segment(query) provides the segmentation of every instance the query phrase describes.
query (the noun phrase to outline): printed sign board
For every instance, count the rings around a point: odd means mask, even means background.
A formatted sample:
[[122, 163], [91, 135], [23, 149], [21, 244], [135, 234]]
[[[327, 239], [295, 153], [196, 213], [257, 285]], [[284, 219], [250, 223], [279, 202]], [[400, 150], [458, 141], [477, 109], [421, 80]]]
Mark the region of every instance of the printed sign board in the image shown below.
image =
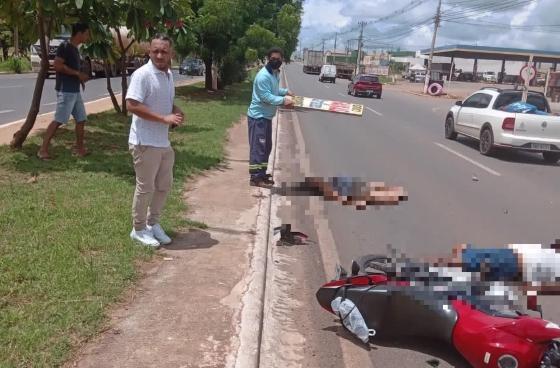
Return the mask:
[[314, 98], [298, 96], [294, 96], [294, 107], [299, 108], [317, 110], [353, 115], [358, 116], [362, 116], [363, 114], [364, 106], [360, 104], [356, 104], [338, 101], [326, 100]]

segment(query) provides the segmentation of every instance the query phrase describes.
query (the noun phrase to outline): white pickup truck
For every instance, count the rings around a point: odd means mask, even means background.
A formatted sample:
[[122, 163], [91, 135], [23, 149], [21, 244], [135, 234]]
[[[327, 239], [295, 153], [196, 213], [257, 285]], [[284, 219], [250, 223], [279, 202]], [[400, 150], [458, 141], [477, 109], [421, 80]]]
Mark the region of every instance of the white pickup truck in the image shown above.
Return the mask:
[[542, 115], [530, 113], [515, 113], [504, 111], [505, 107], [522, 99], [522, 91], [510, 89], [506, 90], [490, 87], [486, 87], [472, 94], [464, 101], [457, 101], [447, 114], [445, 125], [445, 138], [454, 139], [460, 134], [479, 140], [479, 149], [482, 154], [489, 155], [498, 147], [536, 152], [541, 154], [546, 162], [555, 163], [560, 159], [560, 116], [551, 113], [550, 107], [546, 98], [543, 93], [530, 91], [526, 102], [549, 115]]

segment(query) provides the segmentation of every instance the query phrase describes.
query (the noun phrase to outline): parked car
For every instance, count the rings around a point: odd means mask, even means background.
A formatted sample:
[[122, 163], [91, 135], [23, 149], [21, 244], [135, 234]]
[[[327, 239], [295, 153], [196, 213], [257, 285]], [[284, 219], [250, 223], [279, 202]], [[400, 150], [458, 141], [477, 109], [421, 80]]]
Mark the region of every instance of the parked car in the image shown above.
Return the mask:
[[332, 83], [336, 83], [336, 81], [337, 69], [335, 65], [323, 65], [320, 72], [319, 76], [319, 80], [320, 82], [329, 81]]
[[364, 74], [358, 74], [352, 79], [348, 85], [347, 93], [354, 96], [365, 95], [371, 97], [376, 96], [379, 100], [382, 95], [382, 83], [380, 83], [378, 75]]
[[426, 74], [425, 72], [416, 72], [414, 76], [414, 82], [416, 83], [420, 83], [425, 82]]
[[202, 76], [204, 73], [204, 63], [199, 59], [185, 59], [182, 63], [179, 68], [179, 74], [191, 75], [198, 76]]
[[471, 72], [461, 72], [457, 78], [457, 81], [463, 81], [472, 82], [474, 79], [473, 73]]
[[522, 91], [511, 89], [503, 90], [491, 87], [486, 87], [472, 94], [464, 101], [457, 101], [448, 113], [445, 122], [445, 138], [454, 139], [460, 134], [479, 140], [479, 149], [482, 154], [490, 156], [497, 147], [541, 153], [545, 161], [555, 164], [560, 158], [560, 116], [550, 115], [551, 109], [545, 96], [542, 92], [529, 91], [527, 102], [546, 114], [516, 113], [504, 111], [507, 106], [522, 99]]
[[497, 83], [497, 76], [495, 72], [484, 72], [482, 76], [483, 81], [490, 83]]

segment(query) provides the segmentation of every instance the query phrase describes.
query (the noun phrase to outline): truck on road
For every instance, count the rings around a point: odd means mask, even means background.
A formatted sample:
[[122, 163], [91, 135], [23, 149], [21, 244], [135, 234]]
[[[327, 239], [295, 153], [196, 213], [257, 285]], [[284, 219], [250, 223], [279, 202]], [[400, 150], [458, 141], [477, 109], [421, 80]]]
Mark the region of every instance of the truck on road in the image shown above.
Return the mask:
[[320, 74], [321, 68], [323, 64], [323, 52], [314, 50], [305, 49], [303, 56], [303, 72], [309, 74]]
[[351, 80], [354, 74], [355, 70], [355, 64], [349, 63], [340, 62], [336, 62], [334, 65], [336, 66], [337, 74], [337, 78], [346, 79]]

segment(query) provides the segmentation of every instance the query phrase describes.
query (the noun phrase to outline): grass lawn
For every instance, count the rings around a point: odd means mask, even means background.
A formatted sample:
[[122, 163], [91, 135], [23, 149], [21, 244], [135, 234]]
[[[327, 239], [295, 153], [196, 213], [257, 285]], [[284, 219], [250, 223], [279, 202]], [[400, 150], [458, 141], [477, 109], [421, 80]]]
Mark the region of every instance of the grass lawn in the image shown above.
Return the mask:
[[[130, 119], [110, 112], [90, 116], [86, 140], [92, 154], [84, 158], [73, 157], [69, 151], [73, 141], [73, 125], [57, 133], [51, 153], [56, 159], [50, 162], [43, 162], [34, 157], [40, 142], [38, 137], [29, 138], [21, 152], [12, 152], [5, 146], [0, 146], [0, 277], [0, 367], [57, 366], [66, 361], [75, 346], [95, 334], [104, 325], [106, 306], [118, 300], [123, 290], [137, 278], [137, 262], [153, 257], [153, 251], [133, 245], [128, 236], [131, 229], [130, 207], [134, 188], [134, 172], [127, 144]], [[176, 151], [175, 184], [162, 220], [164, 227], [176, 232], [191, 226], [203, 226], [184, 219], [185, 206], [181, 199], [182, 184], [189, 176], [217, 165], [224, 157], [223, 145], [227, 130], [245, 111], [250, 100], [251, 83], [243, 83], [228, 88], [224, 94], [209, 95], [201, 85], [177, 88], [177, 103], [186, 112], [188, 124], [171, 132], [172, 143]]]

